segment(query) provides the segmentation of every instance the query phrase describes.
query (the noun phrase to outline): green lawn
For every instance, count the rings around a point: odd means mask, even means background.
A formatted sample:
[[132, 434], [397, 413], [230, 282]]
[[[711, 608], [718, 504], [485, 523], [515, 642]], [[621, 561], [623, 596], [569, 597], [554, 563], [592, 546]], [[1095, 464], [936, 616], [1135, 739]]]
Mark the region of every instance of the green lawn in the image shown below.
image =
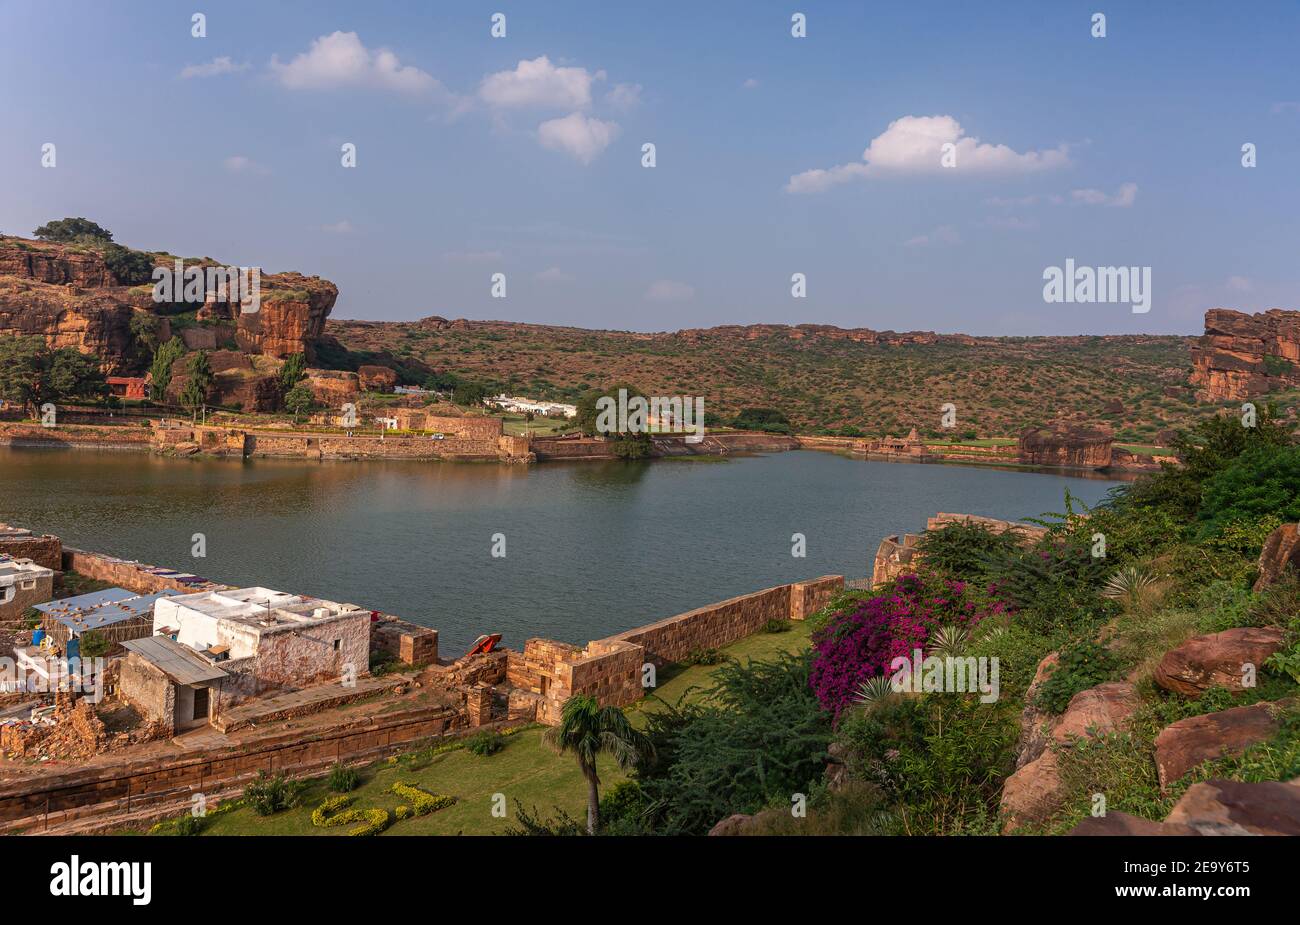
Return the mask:
[[[393, 822], [384, 835], [500, 834], [512, 823], [517, 801], [547, 817], [558, 807], [580, 820], [585, 818], [586, 788], [573, 757], [556, 755], [542, 742], [543, 728], [529, 727], [506, 736], [504, 749], [484, 758], [462, 748], [431, 755], [429, 750], [375, 763], [361, 770], [362, 783], [353, 793], [353, 807], [394, 809], [404, 800], [387, 791], [396, 780], [413, 784], [430, 793], [457, 797], [457, 803], [429, 815]], [[252, 809], [243, 806], [211, 818], [205, 827], [204, 835], [345, 835], [352, 825], [322, 828], [312, 826], [311, 811], [331, 794], [320, 778], [310, 781], [298, 807], [267, 817], [257, 816]], [[724, 654], [742, 661], [770, 659], [780, 652], [795, 651], [807, 646], [810, 631], [807, 623], [792, 623], [790, 632], [756, 634], [723, 649]], [[658, 674], [658, 695], [673, 704], [691, 688], [706, 687], [717, 666], [668, 666]], [[627, 777], [607, 758], [599, 766], [603, 792]], [[505, 796], [508, 818], [492, 816], [493, 796], [499, 793]], [[644, 701], [629, 708], [635, 722], [640, 712], [662, 708], [653, 701]]]
[[1156, 455], [1168, 455], [1168, 450], [1162, 446], [1135, 444], [1115, 444], [1115, 448], [1128, 451], [1135, 454]]

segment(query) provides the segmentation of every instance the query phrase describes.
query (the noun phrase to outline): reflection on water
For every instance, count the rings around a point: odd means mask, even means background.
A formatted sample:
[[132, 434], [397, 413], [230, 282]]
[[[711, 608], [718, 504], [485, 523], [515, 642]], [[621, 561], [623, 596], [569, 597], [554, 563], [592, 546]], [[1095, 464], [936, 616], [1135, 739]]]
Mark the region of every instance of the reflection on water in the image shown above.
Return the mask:
[[[1105, 495], [1114, 481], [983, 468], [867, 462], [811, 451], [717, 461], [587, 462], [517, 466], [390, 461], [174, 460], [146, 454], [0, 448], [0, 519], [63, 536], [66, 544], [187, 570], [235, 584], [260, 584], [381, 609], [438, 629], [444, 654], [459, 655], [480, 632], [502, 632], [510, 646], [534, 635], [581, 642], [721, 599], [787, 581], [827, 574], [864, 575], [881, 536], [918, 528], [937, 510], [1016, 518], [1061, 510], [1065, 488], [1091, 505]], [[207, 559], [190, 559], [192, 535], [206, 535]], [[791, 558], [791, 534], [807, 536], [807, 558]], [[506, 558], [491, 558], [492, 535], [506, 534]]]

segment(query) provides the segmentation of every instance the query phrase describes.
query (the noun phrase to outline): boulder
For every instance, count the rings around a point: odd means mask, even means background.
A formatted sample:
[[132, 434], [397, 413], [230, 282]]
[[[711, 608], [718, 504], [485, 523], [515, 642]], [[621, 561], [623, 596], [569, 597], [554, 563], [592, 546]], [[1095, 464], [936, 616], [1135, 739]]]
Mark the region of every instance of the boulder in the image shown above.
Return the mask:
[[398, 377], [396, 372], [387, 367], [371, 365], [361, 365], [357, 371], [362, 389], [366, 391], [379, 392], [391, 392], [398, 382]]
[[316, 402], [331, 408], [338, 408], [343, 404], [354, 400], [360, 392], [360, 383], [357, 373], [348, 371], [312, 369], [308, 369], [305, 383], [311, 391]]
[[1073, 836], [1194, 836], [1202, 834], [1189, 826], [1148, 820], [1122, 812], [1114, 811], [1099, 817], [1089, 817], [1080, 822], [1067, 834]]
[[1104, 468], [1110, 465], [1113, 435], [1109, 430], [1077, 424], [1059, 422], [1047, 427], [1031, 428], [1020, 433], [1018, 443], [1018, 459], [1022, 464], [1055, 467], [1084, 468]]
[[1232, 691], [1243, 690], [1243, 667], [1250, 663], [1258, 670], [1272, 654], [1282, 647], [1284, 632], [1275, 628], [1243, 627], [1191, 638], [1163, 655], [1153, 675], [1154, 681], [1164, 689], [1191, 697], [1197, 697], [1212, 686], [1220, 686]]
[[1275, 704], [1258, 703], [1180, 720], [1163, 729], [1155, 739], [1155, 756], [1161, 789], [1166, 789], [1193, 768], [1207, 761], [1227, 755], [1238, 755], [1253, 745], [1270, 738], [1278, 731], [1279, 723], [1275, 715]]
[[1042, 684], [1059, 663], [1059, 654], [1053, 651], [1043, 658], [1037, 667], [1035, 676], [1026, 693], [1025, 702], [1020, 721], [1021, 730], [1016, 749], [1016, 769], [1021, 768], [1038, 758], [1043, 752], [1050, 738], [1051, 716], [1035, 705], [1036, 696]]
[[1071, 738], [1079, 738], [1112, 732], [1119, 728], [1139, 705], [1139, 699], [1132, 684], [1128, 682], [1108, 682], [1075, 694], [1052, 730], [1052, 738], [1059, 742], [1067, 742]]
[[1259, 575], [1252, 589], [1257, 593], [1277, 581], [1288, 565], [1300, 565], [1300, 531], [1295, 523], [1286, 523], [1276, 528], [1266, 539], [1261, 550], [1258, 565]]
[[1006, 820], [1003, 829], [1004, 833], [1010, 833], [1028, 823], [1035, 823], [1044, 821], [1061, 806], [1063, 795], [1063, 783], [1060, 776], [1059, 759], [1055, 750], [1048, 747], [1037, 758], [1020, 768], [1005, 780], [1000, 802], [1000, 812]]
[[1166, 823], [1188, 826], [1204, 835], [1300, 835], [1300, 788], [1296, 781], [1248, 783], [1216, 779], [1191, 786], [1166, 818]]

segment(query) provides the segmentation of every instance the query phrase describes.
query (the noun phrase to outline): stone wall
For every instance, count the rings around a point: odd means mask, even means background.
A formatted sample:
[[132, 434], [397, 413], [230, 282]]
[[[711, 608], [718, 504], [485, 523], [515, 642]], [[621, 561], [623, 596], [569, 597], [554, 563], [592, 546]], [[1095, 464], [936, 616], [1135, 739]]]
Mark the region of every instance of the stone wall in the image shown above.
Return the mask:
[[438, 661], [438, 631], [410, 623], [385, 614], [377, 621], [371, 623], [371, 650], [391, 655], [406, 665], [421, 666]]
[[[53, 575], [48, 572], [33, 577], [30, 573], [20, 573], [15, 576], [12, 599], [5, 603], [0, 603], [0, 621], [9, 622], [18, 621], [26, 610], [32, 606], [50, 601], [53, 596]], [[24, 588], [24, 584], [30, 584], [31, 588]]]
[[819, 578], [791, 585], [790, 611], [789, 619], [800, 622], [825, 607], [834, 595], [844, 589], [844, 576], [824, 576]]
[[428, 739], [444, 736], [463, 727], [465, 717], [443, 706], [422, 710], [371, 716], [306, 733], [301, 729], [171, 760], [144, 759], [129, 763], [77, 769], [64, 773], [0, 782], [0, 828], [39, 831], [44, 823], [56, 824], [106, 812], [133, 811], [152, 805], [187, 803], [194, 792], [214, 794], [252, 779], [260, 770], [298, 775], [322, 770], [337, 761], [368, 760], [408, 750]]
[[64, 570], [61, 540], [56, 536], [34, 534], [27, 530], [0, 523], [0, 554], [9, 556], [15, 559], [26, 558], [41, 566], [56, 571]]
[[147, 571], [150, 566], [96, 553], [89, 552], [65, 546], [62, 551], [62, 569], [70, 571], [142, 594], [151, 594], [166, 590], [172, 590], [184, 593], [228, 589], [229, 586], [213, 582], [186, 584], [170, 576], [156, 575]]
[[624, 632], [608, 638], [643, 646], [647, 660], [659, 665], [682, 660], [693, 651], [720, 647], [758, 631], [770, 620], [790, 618], [791, 585], [783, 585], [730, 599]]
[[150, 430], [141, 426], [104, 426], [65, 424], [48, 428], [36, 423], [20, 422], [0, 422], [0, 445], [73, 448], [118, 449], [141, 450], [150, 448]]
[[118, 681], [120, 694], [131, 702], [145, 719], [159, 724], [163, 733], [169, 736], [175, 733], [175, 685], [156, 667], [136, 653], [130, 652], [122, 662]]
[[285, 630], [262, 630], [257, 644], [254, 673], [262, 691], [278, 688], [298, 688], [317, 681], [338, 678], [350, 667], [354, 677], [361, 677], [369, 673], [370, 611], [359, 610], [350, 614], [334, 618], [319, 624], [301, 624]]

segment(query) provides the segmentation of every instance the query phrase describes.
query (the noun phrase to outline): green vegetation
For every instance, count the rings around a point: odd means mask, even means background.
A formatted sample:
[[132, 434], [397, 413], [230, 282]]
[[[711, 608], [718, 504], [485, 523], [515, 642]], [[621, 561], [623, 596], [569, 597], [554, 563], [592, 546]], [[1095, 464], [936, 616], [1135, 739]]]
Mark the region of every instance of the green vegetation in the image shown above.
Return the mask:
[[625, 770], [638, 764], [653, 760], [655, 756], [655, 746], [651, 738], [636, 728], [621, 709], [612, 706], [600, 707], [594, 697], [576, 694], [564, 702], [559, 724], [547, 730], [544, 740], [559, 754], [573, 754], [588, 789], [587, 832], [594, 835], [599, 829], [599, 779], [596, 762], [601, 755], [607, 755], [621, 768]]
[[171, 339], [157, 348], [150, 366], [150, 373], [152, 377], [152, 394], [155, 401], [162, 403], [165, 399], [165, 394], [170, 382], [174, 363], [186, 353], [183, 341], [174, 335]]
[[182, 406], [191, 411], [192, 416], [197, 416], [199, 410], [206, 405], [208, 392], [214, 378], [206, 352], [199, 351], [191, 356], [186, 366], [186, 379], [181, 391], [180, 400]]
[[106, 381], [95, 360], [70, 347], [51, 349], [40, 336], [0, 336], [0, 397], [22, 404], [26, 408], [34, 410], [44, 403], [83, 399], [101, 399], [108, 394]]

